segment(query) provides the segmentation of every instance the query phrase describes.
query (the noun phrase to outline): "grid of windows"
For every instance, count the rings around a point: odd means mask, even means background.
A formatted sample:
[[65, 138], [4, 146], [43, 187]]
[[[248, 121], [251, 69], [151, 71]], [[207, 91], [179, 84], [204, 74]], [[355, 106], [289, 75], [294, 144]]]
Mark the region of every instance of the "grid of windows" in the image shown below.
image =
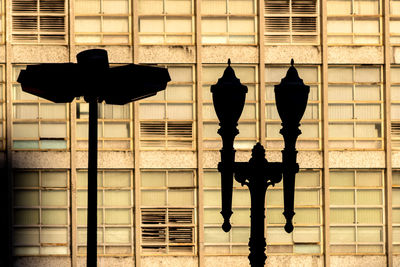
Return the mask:
[[166, 171], [160, 170], [141, 170], [141, 237], [142, 253], [147, 254], [196, 254], [196, 241], [196, 182], [194, 172], [186, 170], [170, 170]]
[[[111, 105], [103, 103], [98, 103], [98, 150], [131, 150], [132, 148], [132, 104], [129, 103], [124, 105]], [[77, 149], [88, 149], [88, 137], [89, 103], [83, 102], [85, 100], [81, 99], [76, 102], [77, 112], [76, 132], [77, 144]]]
[[383, 115], [382, 70], [380, 66], [331, 66], [328, 70], [328, 90], [329, 144], [330, 148], [337, 149], [349, 148], [366, 149], [382, 149], [383, 143]]
[[194, 44], [194, 20], [193, 15], [194, 13], [193, 0], [139, 0], [139, 42], [142, 44]]
[[81, 44], [97, 44], [118, 45], [131, 44], [131, 39], [130, 33], [131, 31], [131, 1], [125, 0], [75, 0], [75, 42]]
[[62, 0], [12, 0], [12, 39], [14, 43], [35, 43], [58, 44], [66, 42], [66, 31], [67, 27], [66, 8], [66, 1]]
[[253, 0], [202, 0], [201, 7], [202, 18], [201, 22], [202, 34], [202, 43], [205, 44], [256, 44], [257, 40], [256, 34], [257, 30], [257, 9], [256, 7], [257, 1]]
[[400, 66], [392, 66], [391, 69], [390, 79], [391, 79], [391, 116], [391, 130], [392, 144], [392, 148], [396, 150], [400, 149]]
[[327, 0], [327, 10], [328, 20], [327, 24], [328, 40], [328, 44], [353, 44], [362, 45], [381, 44], [382, 23], [381, 19], [382, 15], [381, 0]]
[[[255, 144], [258, 139], [258, 82], [257, 67], [248, 65], [233, 65], [236, 76], [242, 83], [248, 87], [248, 92], [246, 95], [246, 102], [238, 124], [239, 134], [236, 136], [234, 145], [235, 149], [251, 149]], [[212, 101], [212, 95], [210, 90], [210, 86], [217, 83], [218, 79], [223, 75], [226, 65], [205, 65], [203, 68], [202, 77], [203, 81], [202, 85], [203, 95], [203, 143], [204, 149], [220, 149], [222, 145], [221, 137], [217, 133], [219, 127], [219, 123]]]
[[234, 182], [232, 205], [232, 209], [233, 213], [230, 221], [233, 228], [228, 233], [224, 232], [221, 228], [223, 221], [222, 215], [220, 214], [221, 208], [221, 178], [220, 173], [215, 170], [205, 170], [203, 178], [204, 188], [204, 233], [205, 253], [209, 255], [219, 255], [234, 254], [247, 255], [249, 251], [248, 245], [250, 234], [250, 194], [247, 187], [244, 187], [235, 181]]
[[286, 43], [299, 44], [314, 44], [319, 42], [318, 34], [319, 30], [318, 22], [319, 14], [319, 6], [317, 0], [265, 0], [264, 18], [265, 20], [265, 43], [281, 43], [288, 44]]
[[392, 175], [392, 228], [392, 233], [393, 253], [396, 254], [400, 254], [400, 172], [399, 170], [395, 170]]
[[193, 66], [178, 66], [167, 66], [171, 77], [171, 82], [168, 83], [166, 90], [159, 92], [153, 97], [140, 101], [139, 111], [140, 127], [140, 144], [142, 149], [158, 149], [162, 148], [169, 149], [194, 149], [194, 141], [195, 133], [194, 126], [195, 114], [194, 107], [195, 109], [194, 101], [195, 93], [194, 89], [195, 79], [194, 70]]
[[[302, 134], [300, 135], [296, 144], [297, 148], [301, 150], [317, 150], [321, 149], [321, 92], [320, 70], [319, 66], [296, 66], [300, 77], [306, 85], [310, 86], [310, 92], [308, 98], [308, 102], [305, 113], [302, 118], [300, 127]], [[274, 86], [280, 83], [282, 78], [285, 76], [289, 66], [266, 66], [265, 72], [266, 88], [266, 105], [265, 109], [266, 119], [266, 149], [277, 149], [281, 150], [283, 147], [283, 137], [279, 132], [281, 128], [281, 121], [276, 107], [275, 100]]]
[[384, 196], [383, 171], [367, 171], [363, 170], [345, 171], [339, 171], [333, 170], [330, 173], [330, 248], [332, 254], [343, 254], [384, 253]]
[[6, 145], [6, 123], [5, 119], [6, 115], [6, 107], [5, 102], [6, 104], [5, 97], [5, 81], [4, 77], [5, 75], [4, 70], [4, 66], [0, 64], [0, 151], [5, 149]]
[[[98, 226], [97, 230], [98, 242], [98, 255], [132, 255], [134, 250], [133, 247], [133, 224], [134, 220], [133, 215], [133, 202], [134, 204], [132, 171], [128, 170], [103, 170], [98, 172], [98, 207], [97, 212]], [[78, 254], [82, 255], [86, 254], [87, 235], [87, 171], [77, 171], [77, 234]]]
[[282, 182], [268, 189], [266, 200], [266, 215], [267, 227], [266, 231], [267, 245], [267, 254], [285, 254], [289, 253], [300, 254], [318, 254], [322, 253], [322, 207], [321, 180], [321, 172], [318, 170], [301, 170], [296, 176], [295, 203], [295, 215], [293, 218], [294, 229], [292, 233], [287, 234], [284, 229], [286, 221], [282, 213], [284, 209], [283, 200], [283, 193]]
[[390, 41], [393, 45], [397, 45], [400, 44], [400, 1], [398, 0], [390, 0]]
[[19, 170], [14, 172], [13, 210], [14, 214], [13, 228], [14, 232], [13, 244], [14, 248], [14, 255], [64, 255], [69, 254], [69, 190], [69, 173], [65, 171], [54, 170], [54, 171], [41, 170], [37, 171], [27, 170]]
[[22, 91], [20, 84], [16, 82], [21, 69], [25, 69], [27, 66], [18, 65], [13, 67], [12, 93], [13, 123], [13, 149], [28, 150], [35, 150], [39, 149], [52, 150], [65, 150], [68, 146], [68, 123], [69, 105], [61, 103], [54, 103], [43, 99]]

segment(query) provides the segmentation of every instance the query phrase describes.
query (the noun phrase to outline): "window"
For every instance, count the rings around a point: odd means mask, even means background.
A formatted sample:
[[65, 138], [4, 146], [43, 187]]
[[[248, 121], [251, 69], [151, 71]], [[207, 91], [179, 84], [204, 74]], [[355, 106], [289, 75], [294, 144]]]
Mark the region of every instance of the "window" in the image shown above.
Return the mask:
[[6, 115], [6, 107], [5, 102], [6, 104], [5, 95], [5, 90], [6, 92], [4, 77], [5, 77], [4, 66], [0, 64], [0, 151], [5, 150], [6, 146], [6, 123], [5, 119]]
[[392, 234], [393, 242], [392, 240], [393, 248], [393, 253], [396, 254], [400, 254], [400, 174], [399, 170], [397, 170], [393, 172], [392, 177], [392, 187], [393, 185], [392, 192]]
[[202, 44], [256, 44], [257, 40], [256, 34], [257, 30], [257, 21], [256, 17], [257, 11], [256, 5], [257, 1], [251, 0], [202, 0], [201, 6], [202, 20], [201, 24], [202, 30]]
[[14, 171], [13, 212], [14, 212], [13, 231], [13, 237], [14, 254], [23, 256], [28, 255], [66, 255], [70, 253], [69, 236], [69, 173], [65, 171], [54, 170], [54, 171], [41, 170], [37, 171], [23, 170]]
[[390, 74], [391, 82], [391, 127], [392, 147], [395, 151], [396, 150], [400, 149], [400, 67], [398, 66], [392, 66], [391, 69], [391, 76]]
[[265, 44], [274, 43], [309, 44], [311, 43], [315, 44], [319, 42], [318, 34], [319, 30], [319, 6], [317, 0], [265, 0], [265, 9], [264, 14], [265, 18]]
[[383, 129], [382, 121], [383, 117], [382, 90], [382, 72], [380, 66], [331, 66], [328, 70], [328, 104], [329, 126], [329, 147], [335, 149], [351, 148], [362, 149], [381, 149], [383, 145]]
[[295, 214], [293, 218], [294, 230], [289, 234], [285, 232], [284, 227], [286, 220], [283, 214], [284, 207], [283, 202], [283, 191], [282, 182], [268, 189], [266, 196], [266, 201], [267, 205], [266, 214], [267, 228], [266, 230], [267, 254], [285, 254], [289, 253], [300, 254], [320, 254], [322, 246], [322, 215], [321, 172], [318, 170], [301, 170], [296, 176], [295, 203]]
[[390, 0], [390, 40], [391, 44], [396, 45], [400, 44], [400, 1], [398, 0]]
[[194, 149], [194, 122], [195, 116], [194, 107], [194, 99], [195, 95], [194, 86], [194, 70], [193, 66], [167, 66], [171, 77], [171, 82], [168, 83], [166, 90], [158, 92], [156, 96], [140, 101], [139, 111], [140, 125], [140, 143], [142, 149]]
[[194, 20], [193, 15], [194, 13], [193, 0], [139, 0], [139, 42], [142, 44], [194, 44]]
[[222, 230], [223, 218], [220, 213], [221, 209], [221, 178], [220, 173], [215, 170], [205, 170], [203, 178], [204, 186], [204, 237], [205, 253], [209, 255], [220, 255], [233, 254], [248, 255], [249, 251], [248, 245], [250, 234], [250, 194], [247, 187], [242, 186], [234, 180], [232, 206], [233, 213], [230, 221], [232, 226], [231, 231], [227, 233]]
[[131, 2], [127, 0], [75, 0], [75, 41], [79, 44], [96, 44], [119, 45], [126, 45], [131, 43], [131, 38], [130, 34], [131, 30], [131, 10], [130, 6]]
[[67, 22], [66, 13], [66, 4], [64, 0], [12, 0], [12, 39], [14, 43], [38, 43], [55, 44], [66, 43], [66, 31], [67, 27], [66, 20]]
[[142, 252], [145, 254], [188, 254], [192, 255], [196, 253], [195, 246], [196, 242], [195, 238], [196, 234], [196, 183], [193, 171], [176, 170], [160, 171], [143, 170], [141, 173], [141, 231], [142, 229], [141, 242]]
[[54, 103], [43, 99], [22, 91], [20, 84], [16, 82], [21, 69], [25, 69], [27, 67], [18, 65], [13, 67], [12, 97], [13, 117], [13, 149], [34, 150], [40, 149], [45, 150], [65, 150], [68, 146], [68, 115], [69, 113], [68, 104], [58, 103]]
[[[97, 229], [98, 255], [133, 255], [133, 224], [134, 220], [133, 215], [133, 186], [132, 171], [128, 170], [103, 170], [98, 172], [98, 206], [97, 213], [98, 227]], [[87, 171], [82, 170], [77, 172], [77, 193], [76, 197], [77, 203], [77, 233], [78, 255], [86, 255], [87, 235]]]
[[328, 44], [354, 44], [361, 45], [382, 44], [381, 36], [382, 28], [381, 16], [382, 18], [381, 1], [377, 0], [327, 0], [327, 8], [328, 22], [327, 26], [328, 38]]
[[[248, 92], [246, 95], [246, 102], [238, 124], [239, 134], [236, 136], [234, 145], [235, 149], [251, 149], [255, 144], [258, 139], [258, 82], [257, 67], [255, 66], [243, 65], [233, 65], [236, 76], [242, 83], [248, 87]], [[205, 149], [217, 150], [221, 149], [222, 145], [221, 137], [217, 133], [219, 126], [219, 122], [215, 112], [214, 107], [212, 102], [211, 85], [216, 84], [219, 78], [223, 75], [226, 65], [205, 65], [203, 68], [203, 85], [202, 83], [203, 91], [203, 145]]]
[[332, 254], [345, 254], [384, 253], [384, 212], [383, 171], [366, 171], [356, 170], [354, 171], [331, 171], [330, 176], [330, 249]]
[[[296, 66], [300, 77], [306, 85], [310, 86], [310, 90], [307, 107], [302, 119], [300, 129], [302, 133], [299, 137], [296, 145], [299, 150], [317, 150], [321, 149], [321, 102], [320, 97], [321, 93], [320, 66]], [[279, 150], [283, 149], [283, 137], [279, 132], [282, 127], [280, 118], [276, 107], [275, 100], [274, 85], [280, 84], [281, 79], [285, 77], [289, 66], [266, 66], [265, 73], [266, 85], [266, 105], [265, 109], [266, 123], [266, 149], [275, 150]]]
[[[132, 142], [131, 138], [132, 128], [131, 122], [132, 118], [131, 104], [130, 103], [123, 105], [111, 105], [103, 103], [98, 103], [98, 150], [132, 150]], [[88, 150], [88, 137], [89, 103], [85, 103], [83, 99], [81, 99], [76, 102], [77, 110], [77, 123], [76, 128], [77, 148], [83, 150], [83, 149]]]

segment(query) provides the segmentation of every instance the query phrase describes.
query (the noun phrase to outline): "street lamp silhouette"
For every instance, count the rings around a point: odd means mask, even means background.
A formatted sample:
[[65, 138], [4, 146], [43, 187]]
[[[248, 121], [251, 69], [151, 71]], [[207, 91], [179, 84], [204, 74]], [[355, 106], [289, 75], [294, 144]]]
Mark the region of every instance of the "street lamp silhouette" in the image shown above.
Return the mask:
[[88, 176], [88, 204], [87, 257], [87, 267], [97, 266], [97, 141], [97, 133], [98, 103], [104, 101], [108, 104], [114, 104], [121, 105], [154, 95], [159, 91], [164, 90], [171, 79], [167, 69], [133, 64], [110, 68], [109, 65], [107, 51], [100, 49], [92, 49], [81, 52], [77, 55], [77, 63], [62, 63], [31, 65], [27, 66], [26, 70], [21, 71], [18, 79], [23, 91], [57, 103], [67, 103], [72, 102], [74, 98], [83, 96], [86, 102], [89, 102], [89, 143]]
[[233, 177], [240, 183], [249, 187], [251, 201], [251, 224], [249, 244], [249, 259], [251, 266], [264, 266], [266, 258], [265, 252], [266, 240], [264, 236], [265, 196], [268, 186], [281, 182], [283, 175], [284, 210], [283, 214], [286, 219], [285, 230], [288, 234], [293, 231], [292, 219], [295, 213], [294, 208], [295, 174], [300, 170], [296, 161], [297, 153], [295, 146], [298, 137], [301, 133], [299, 128], [301, 119], [306, 109], [310, 87], [304, 84], [298, 75], [293, 59], [285, 77], [281, 81], [280, 85], [275, 85], [275, 97], [277, 109], [282, 122], [282, 128], [280, 132], [283, 136], [285, 145], [282, 155], [282, 162], [268, 162], [265, 158], [265, 150], [259, 142], [252, 148], [252, 156], [249, 162], [235, 162], [235, 151], [233, 145], [235, 137], [239, 132], [237, 128], [237, 123], [243, 110], [247, 91], [247, 87], [241, 84], [239, 79], [235, 75], [229, 58], [228, 65], [223, 75], [216, 84], [211, 86], [214, 107], [220, 123], [220, 128], [218, 132], [222, 139], [223, 146], [221, 150], [221, 161], [218, 165], [218, 169], [221, 174], [222, 215], [224, 219], [222, 229], [226, 232], [230, 231], [231, 225], [229, 221], [232, 214], [232, 199]]

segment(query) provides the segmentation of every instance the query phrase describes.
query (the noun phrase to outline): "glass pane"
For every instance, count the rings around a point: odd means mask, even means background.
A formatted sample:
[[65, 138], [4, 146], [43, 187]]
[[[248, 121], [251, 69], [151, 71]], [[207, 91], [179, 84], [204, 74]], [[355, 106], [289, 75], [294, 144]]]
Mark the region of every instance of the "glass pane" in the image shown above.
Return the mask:
[[354, 209], [348, 208], [350, 209], [340, 208], [342, 209], [335, 208], [331, 208], [330, 210], [331, 224], [354, 224], [355, 222], [355, 218]]
[[357, 240], [360, 242], [366, 242], [370, 243], [375, 242], [382, 242], [383, 240], [383, 232], [381, 227], [358, 227], [357, 236]]
[[130, 210], [128, 209], [106, 209], [105, 212], [105, 224], [129, 224], [131, 223], [131, 219]]
[[67, 243], [68, 237], [67, 229], [63, 228], [43, 228], [41, 231], [41, 243]]
[[357, 204], [360, 205], [382, 205], [382, 191], [380, 190], [358, 190], [357, 193]]
[[357, 219], [358, 223], [363, 224], [381, 224], [383, 219], [382, 216], [382, 209], [376, 208], [372, 208], [368, 209], [364, 208], [358, 208], [357, 211]]
[[39, 216], [39, 210], [29, 209], [16, 209], [18, 210], [14, 210], [14, 224], [17, 225], [31, 225], [38, 224], [40, 223]]
[[100, 32], [101, 30], [101, 24], [100, 17], [75, 17], [75, 31], [78, 32], [89, 32], [87, 33], [96, 32]]
[[314, 190], [296, 190], [295, 194], [296, 204], [299, 205], [319, 205], [319, 192]]
[[18, 229], [14, 229], [14, 237], [13, 235], [15, 245], [39, 245], [39, 228], [24, 228], [20, 229], [16, 228]]
[[129, 123], [105, 123], [104, 126], [104, 137], [115, 138], [125, 138], [129, 137]]
[[250, 233], [250, 229], [248, 228], [239, 228], [234, 227], [231, 231], [232, 231], [232, 242], [245, 243], [247, 243], [249, 239]]
[[139, 13], [142, 14], [162, 14], [163, 12], [163, 0], [139, 0]]
[[356, 238], [355, 228], [353, 227], [330, 227], [330, 237], [331, 243], [344, 243], [355, 242]]
[[64, 225], [68, 224], [68, 218], [67, 211], [65, 210], [60, 210], [44, 209], [46, 210], [42, 210], [42, 223], [46, 225]]
[[103, 17], [103, 23], [102, 32], [116, 32], [120, 33], [125, 32], [129, 32], [129, 21], [128, 17]]
[[350, 85], [329, 85], [328, 88], [328, 100], [331, 101], [340, 101], [353, 100], [353, 87]]
[[[231, 223], [235, 225], [249, 225], [250, 223], [250, 209], [248, 208], [241, 209], [237, 208], [233, 208], [233, 213], [231, 219]], [[222, 215], [220, 214], [217, 216], [222, 218]]]
[[357, 172], [356, 181], [356, 185], [359, 186], [382, 186], [382, 173], [380, 172]]
[[104, 187], [130, 187], [131, 183], [131, 173], [127, 171], [126, 172], [120, 171], [107, 171], [105, 172], [104, 173]]
[[120, 190], [119, 191], [115, 190], [106, 190], [104, 193], [104, 205], [107, 206], [127, 206], [131, 205], [131, 191], [123, 190], [124, 191]]
[[40, 137], [49, 138], [65, 138], [67, 135], [67, 125], [64, 123], [41, 123], [40, 128]]
[[103, 0], [103, 9], [104, 13], [109, 14], [125, 14], [129, 13], [129, 4], [127, 0]]
[[[14, 175], [14, 187], [35, 187], [39, 185], [39, 173], [37, 172], [15, 172]], [[43, 180], [42, 183], [43, 185]]]
[[66, 187], [67, 185], [67, 180], [68, 180], [66, 172], [42, 172], [41, 175], [41, 182], [42, 186], [47, 187]]
[[316, 243], [320, 242], [320, 235], [321, 237], [320, 228], [318, 227], [296, 227], [293, 232], [293, 241], [297, 243], [308, 243], [313, 242], [311, 243]]
[[141, 186], [146, 187], [162, 187], [166, 186], [166, 173], [164, 172], [142, 172], [141, 175]]
[[168, 172], [168, 187], [192, 187], [194, 186], [193, 173], [191, 172]]
[[184, 190], [181, 189], [177, 190], [169, 190], [168, 195], [168, 205], [171, 206], [188, 206], [194, 205], [194, 199], [193, 190]]
[[162, 206], [166, 205], [166, 192], [163, 190], [142, 190], [141, 195], [141, 201], [142, 205], [147, 206], [145, 205], [151, 206], [155, 206], [159, 205]]
[[190, 14], [192, 11], [192, 4], [191, 0], [166, 0], [165, 5], [165, 12], [171, 14]]
[[354, 186], [354, 172], [331, 172], [330, 175], [330, 185], [333, 186]]
[[293, 218], [295, 224], [319, 224], [320, 220], [320, 209], [316, 208], [311, 208], [303, 209], [297, 208], [296, 210], [296, 214]]
[[204, 206], [221, 206], [221, 195], [220, 190], [208, 190], [204, 192]]
[[221, 177], [219, 172], [205, 171], [203, 175], [203, 181], [204, 187], [220, 187]]
[[42, 191], [41, 196], [42, 196], [42, 200], [41, 204], [44, 206], [66, 206], [67, 204], [67, 192], [65, 191]]
[[332, 190], [331, 188], [330, 193], [330, 204], [333, 205], [353, 205], [355, 202], [354, 190]]
[[66, 118], [66, 105], [64, 104], [41, 104], [40, 107], [40, 117], [43, 119], [62, 119]]
[[207, 243], [225, 243], [229, 242], [229, 234], [224, 232], [220, 227], [216, 228], [210, 228], [208, 227], [204, 229], [204, 241]]
[[[192, 86], [188, 85], [172, 85], [167, 87], [169, 88], [166, 90], [167, 98], [170, 101], [183, 101], [187, 100], [189, 101], [193, 99], [193, 91]], [[169, 71], [170, 73], [170, 69], [168, 69]]]
[[106, 228], [105, 230], [104, 241], [107, 243], [130, 243], [131, 239], [131, 232], [129, 228]]
[[39, 191], [37, 190], [18, 190], [14, 191], [14, 205], [17, 206], [38, 206], [39, 204]]
[[165, 32], [169, 33], [172, 32], [184, 33], [188, 33], [192, 31], [192, 20], [191, 18], [177, 17], [167, 17], [166, 23], [165, 26]]

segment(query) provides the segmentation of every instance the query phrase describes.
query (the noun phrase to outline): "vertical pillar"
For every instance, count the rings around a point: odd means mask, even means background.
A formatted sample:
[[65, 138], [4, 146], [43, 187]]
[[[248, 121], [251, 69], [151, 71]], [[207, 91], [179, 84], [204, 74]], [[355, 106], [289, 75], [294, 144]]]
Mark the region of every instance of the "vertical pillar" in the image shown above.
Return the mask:
[[97, 135], [97, 125], [98, 107], [98, 103], [97, 98], [92, 98], [89, 103], [89, 156], [88, 163], [89, 161], [88, 172], [88, 201], [87, 220], [88, 224], [87, 233], [87, 267], [93, 267], [97, 266], [97, 144], [98, 140]]
[[323, 232], [323, 243], [324, 265], [328, 267], [330, 266], [330, 248], [329, 246], [330, 242], [329, 233], [330, 209], [329, 205], [330, 201], [329, 186], [329, 153], [328, 130], [329, 125], [328, 122], [328, 79], [327, 75], [328, 69], [328, 61], [327, 28], [327, 4], [325, 0], [320, 0], [321, 26], [321, 30], [320, 34], [321, 38], [321, 58], [322, 66], [321, 73], [322, 85], [321, 92], [322, 100], [321, 98], [322, 108], [322, 147], [323, 169], [322, 173], [323, 177], [322, 182], [324, 210], [323, 211], [323, 219], [324, 223]]

